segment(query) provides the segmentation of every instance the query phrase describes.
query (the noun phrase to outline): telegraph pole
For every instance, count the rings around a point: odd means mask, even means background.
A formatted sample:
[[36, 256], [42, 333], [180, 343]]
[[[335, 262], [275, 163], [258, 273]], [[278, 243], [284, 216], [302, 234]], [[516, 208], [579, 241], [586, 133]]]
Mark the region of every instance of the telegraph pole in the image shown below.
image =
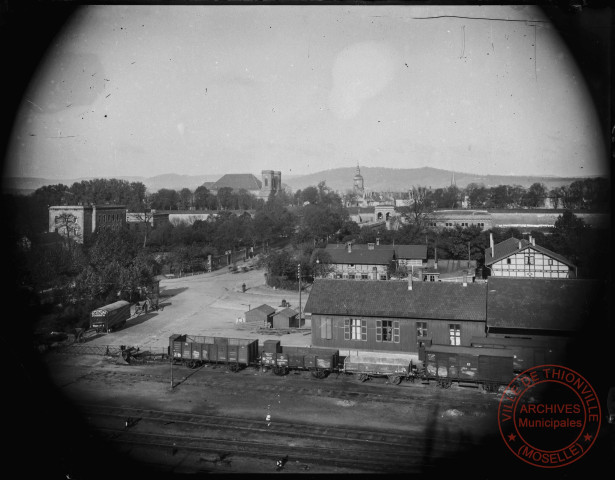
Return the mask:
[[301, 311], [301, 265], [299, 262], [298, 267], [297, 274], [299, 285], [299, 326], [301, 326], [301, 316], [302, 318]]

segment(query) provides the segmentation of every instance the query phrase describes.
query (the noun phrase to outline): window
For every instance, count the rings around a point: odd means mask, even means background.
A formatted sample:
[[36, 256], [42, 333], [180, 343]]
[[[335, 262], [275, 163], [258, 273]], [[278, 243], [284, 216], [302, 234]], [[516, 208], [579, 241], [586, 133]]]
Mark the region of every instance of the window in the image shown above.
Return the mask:
[[426, 337], [428, 336], [427, 322], [416, 322], [417, 334], [417, 338]]
[[354, 281], [355, 277], [355, 274], [349, 274], [348, 277], [349, 279], [353, 279]]
[[454, 345], [456, 346], [460, 345], [460, 325], [458, 324], [449, 324], [449, 329], [450, 345]]
[[366, 274], [361, 274], [361, 278], [362, 280], [366, 280], [368, 279], [368, 275]]
[[511, 259], [509, 258], [507, 258], [506, 261], [507, 264], [511, 264]]
[[534, 263], [534, 255], [528, 255], [524, 258], [526, 258], [526, 262], [524, 262], [528, 265], [533, 265]]
[[400, 343], [400, 321], [380, 320], [376, 320], [376, 342], [385, 342]]
[[385, 275], [380, 275], [380, 280], [387, 280], [387, 276]]
[[344, 340], [358, 340], [367, 341], [367, 328], [365, 320], [355, 319], [344, 319]]
[[339, 273], [335, 275], [335, 278], [340, 279], [344, 278], [343, 277], [341, 273], [340, 275]]
[[553, 265], [553, 259], [548, 259], [548, 265], [551, 266]]
[[321, 339], [332, 339], [332, 319], [327, 317], [323, 317], [325, 318], [321, 318]]

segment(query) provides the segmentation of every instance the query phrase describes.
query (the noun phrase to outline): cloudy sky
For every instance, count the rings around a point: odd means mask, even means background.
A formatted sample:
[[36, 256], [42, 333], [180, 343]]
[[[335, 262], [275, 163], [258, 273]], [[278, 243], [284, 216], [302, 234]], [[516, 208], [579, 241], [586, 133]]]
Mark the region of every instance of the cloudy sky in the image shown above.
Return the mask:
[[168, 173], [189, 174], [259, 173], [263, 169], [281, 170], [283, 175], [312, 173], [329, 168], [355, 166], [407, 168], [427, 166], [474, 173], [572, 176], [602, 174], [606, 170], [600, 126], [580, 71], [554, 27], [536, 7], [330, 6], [151, 6], [83, 6], [58, 35], [32, 81], [13, 125], [7, 160], [7, 176], [70, 178], [100, 176], [151, 176]]

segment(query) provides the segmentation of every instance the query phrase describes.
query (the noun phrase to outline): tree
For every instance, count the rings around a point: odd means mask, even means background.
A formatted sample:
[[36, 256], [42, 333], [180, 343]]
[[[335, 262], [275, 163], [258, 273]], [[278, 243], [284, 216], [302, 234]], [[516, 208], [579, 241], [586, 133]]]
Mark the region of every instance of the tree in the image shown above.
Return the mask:
[[55, 230], [65, 239], [67, 247], [70, 251], [73, 242], [83, 243], [83, 232], [76, 217], [70, 213], [64, 212], [57, 216], [55, 220]]
[[152, 208], [163, 210], [173, 210], [177, 208], [179, 201], [179, 196], [178, 192], [172, 189], [168, 189], [162, 188], [152, 195]]
[[546, 186], [542, 183], [536, 182], [529, 187], [523, 196], [521, 200], [521, 205], [525, 207], [532, 208], [536, 208], [544, 206], [544, 201], [547, 195], [547, 190]]
[[179, 209], [184, 210], [188, 210], [193, 204], [193, 194], [190, 189], [186, 188], [182, 188], [178, 194], [179, 198], [178, 205]]
[[405, 215], [408, 221], [414, 224], [417, 228], [421, 229], [426, 222], [431, 211], [431, 207], [428, 202], [428, 189], [425, 187], [415, 187], [413, 186], [409, 193], [410, 199], [409, 213]]
[[468, 197], [469, 208], [484, 208], [487, 204], [489, 198], [488, 191], [483, 184], [471, 183], [466, 187], [466, 193]]
[[194, 195], [194, 204], [197, 209], [210, 209], [213, 204], [215, 209], [216, 197], [204, 186], [200, 186], [195, 189]]

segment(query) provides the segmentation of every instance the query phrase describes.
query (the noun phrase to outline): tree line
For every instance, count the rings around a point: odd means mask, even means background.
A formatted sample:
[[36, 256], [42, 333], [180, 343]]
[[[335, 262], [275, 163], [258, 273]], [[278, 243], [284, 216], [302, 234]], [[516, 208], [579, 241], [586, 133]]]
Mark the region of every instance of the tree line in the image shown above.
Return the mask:
[[[426, 187], [415, 187], [401, 197], [414, 201], [413, 191], [420, 190], [426, 207], [433, 209], [453, 209], [466, 207], [476, 209], [548, 208], [605, 212], [610, 210], [610, 183], [607, 178], [598, 177], [575, 181], [568, 185], [559, 186], [549, 189], [542, 183], [537, 182], [526, 188], [519, 185], [501, 185], [489, 187], [479, 183], [470, 183], [464, 188], [460, 188], [454, 185], [448, 187], [433, 189]], [[351, 204], [356, 203], [359, 198], [352, 192], [348, 192], [344, 197], [344, 201]]]

